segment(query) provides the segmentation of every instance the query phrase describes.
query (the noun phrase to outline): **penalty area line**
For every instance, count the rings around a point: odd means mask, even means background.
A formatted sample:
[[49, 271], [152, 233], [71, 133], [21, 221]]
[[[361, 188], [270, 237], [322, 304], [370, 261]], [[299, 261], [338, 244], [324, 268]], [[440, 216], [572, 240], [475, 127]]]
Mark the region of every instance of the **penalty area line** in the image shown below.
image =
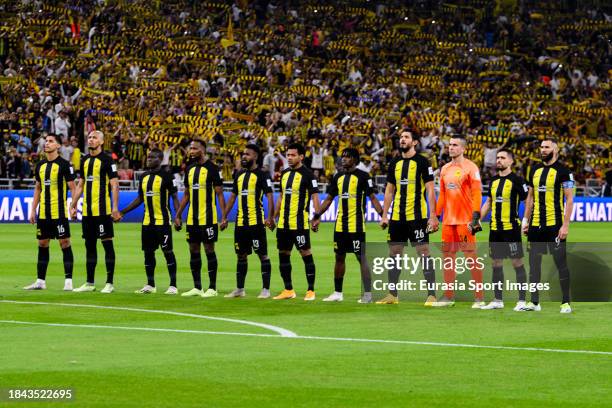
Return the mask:
[[0, 320], [0, 324], [9, 324], [60, 327], [69, 328], [80, 328], [101, 329], [135, 331], [179, 333], [240, 336], [251, 337], [282, 338], [343, 342], [389, 344], [457, 348], [482, 349], [517, 351], [525, 351], [555, 353], [562, 353], [583, 354], [612, 356], [612, 352], [589, 350], [557, 349], [545, 348], [502, 346], [452, 343], [398, 340], [371, 339], [315, 336], [302, 336], [298, 335], [291, 337], [269, 334], [213, 331], [174, 329], [137, 327], [79, 324], [51, 323], [18, 321], [10, 320]]

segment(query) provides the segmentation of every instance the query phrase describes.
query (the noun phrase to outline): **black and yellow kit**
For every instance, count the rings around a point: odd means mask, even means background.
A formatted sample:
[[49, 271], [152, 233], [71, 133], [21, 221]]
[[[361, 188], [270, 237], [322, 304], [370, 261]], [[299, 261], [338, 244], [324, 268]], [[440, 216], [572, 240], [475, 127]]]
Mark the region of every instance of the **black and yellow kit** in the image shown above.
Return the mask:
[[34, 172], [36, 181], [40, 184], [41, 189], [37, 225], [37, 239], [60, 239], [69, 238], [70, 234], [68, 218], [69, 214], [66, 202], [67, 198], [68, 183], [74, 180], [76, 176], [73, 168], [69, 162], [58, 156], [54, 161], [43, 160], [38, 163]]
[[95, 156], [87, 155], [82, 159], [81, 170], [84, 183], [83, 186], [82, 226], [84, 239], [111, 238], [114, 236], [113, 224], [111, 216], [112, 209], [111, 202], [111, 191], [110, 180], [117, 177], [117, 167], [110, 156], [102, 152]]
[[365, 223], [366, 197], [375, 193], [373, 181], [369, 174], [361, 170], [357, 169], [352, 172], [342, 172], [335, 175], [328, 187], [327, 193], [332, 197], [338, 197], [337, 212], [337, 217], [334, 232], [334, 248], [336, 252], [341, 253], [351, 252], [359, 254], [363, 249], [363, 243], [365, 240]]
[[433, 170], [428, 160], [422, 156], [417, 154], [410, 158], [398, 158], [390, 163], [387, 176], [387, 183], [395, 186], [395, 192], [389, 228], [388, 242], [405, 242], [409, 240], [414, 244], [428, 242], [427, 221], [428, 216], [425, 184], [434, 180]]
[[489, 239], [491, 256], [495, 259], [512, 258], [519, 258], [523, 257], [522, 243], [519, 217], [518, 212], [520, 202], [526, 200], [528, 189], [526, 182], [520, 177], [513, 173], [503, 177], [498, 175], [493, 178], [491, 182], [488, 196], [491, 203], [491, 215]]
[[282, 200], [280, 210], [277, 234], [277, 248], [280, 250], [290, 250], [294, 245], [299, 249], [310, 249], [309, 222], [309, 218], [310, 200], [313, 194], [318, 193], [318, 184], [311, 170], [302, 165], [297, 169], [287, 168], [281, 174], [281, 192]]
[[169, 205], [171, 196], [177, 192], [172, 175], [164, 170], [161, 170], [156, 172], [150, 171], [145, 172], [141, 177], [138, 194], [144, 203], [144, 215], [142, 225], [142, 250], [154, 250], [160, 247], [165, 251], [172, 250], [172, 241], [171, 224], [172, 216]]
[[189, 193], [189, 207], [187, 217], [187, 241], [192, 243], [209, 242], [216, 242], [218, 237], [218, 210], [215, 191], [215, 187], [222, 187], [222, 180], [217, 166], [209, 160], [201, 164], [193, 164], [187, 168], [184, 178], [184, 184], [185, 188]]
[[243, 170], [237, 173], [234, 178], [232, 191], [237, 197], [237, 213], [234, 234], [234, 243], [236, 253], [243, 254], [249, 254], [253, 251], [261, 255], [267, 255], [267, 241], [264, 222], [263, 196], [272, 192], [272, 182], [268, 173], [258, 168], [254, 170]]

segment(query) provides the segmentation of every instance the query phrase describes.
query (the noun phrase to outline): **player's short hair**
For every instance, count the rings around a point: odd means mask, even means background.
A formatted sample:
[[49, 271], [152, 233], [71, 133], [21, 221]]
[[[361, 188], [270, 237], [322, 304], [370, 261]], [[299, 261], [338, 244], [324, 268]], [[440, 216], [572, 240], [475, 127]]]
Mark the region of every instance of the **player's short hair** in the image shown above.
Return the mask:
[[451, 134], [451, 139], [457, 139], [461, 140], [462, 145], [465, 147], [467, 144], [467, 140], [463, 135], [459, 134], [453, 134], [452, 136]]
[[413, 129], [406, 128], [402, 128], [400, 132], [399, 133], [400, 137], [404, 132], [410, 133], [412, 140], [420, 143], [421, 135], [419, 132]]
[[93, 130], [95, 131], [90, 132], [88, 136], [94, 134], [98, 135], [98, 136], [102, 141], [104, 140], [104, 136], [103, 132], [102, 132], [98, 130]]
[[49, 133], [45, 136], [48, 137], [53, 137], [57, 143], [61, 145], [62, 143], [62, 139], [60, 135], [53, 133]]
[[502, 148], [498, 150], [497, 153], [502, 153], [502, 152], [507, 154], [513, 161], [514, 159], [514, 155], [512, 151], [506, 148]]
[[159, 149], [155, 148], [153, 149], [148, 153], [150, 154], [154, 154], [154, 155], [163, 157], [163, 152]]
[[342, 156], [344, 157], [345, 156], [351, 158], [352, 158], [357, 162], [361, 161], [360, 160], [358, 149], [350, 147], [349, 148], [345, 148], [342, 152]]
[[542, 142], [549, 141], [554, 144], [558, 144], [558, 140], [554, 137], [550, 136], [546, 136], [542, 141]]
[[205, 151], [206, 149], [206, 142], [204, 140], [197, 138], [195, 138], [190, 141], [197, 144], [199, 144]]
[[261, 151], [258, 145], [250, 143], [252, 144], [246, 144], [245, 148], [253, 151], [256, 153], [258, 158], [260, 157], [261, 153]]
[[293, 149], [297, 150], [299, 155], [305, 155], [306, 152], [304, 147], [302, 144], [298, 143], [291, 143], [287, 148], [287, 150], [292, 149]]

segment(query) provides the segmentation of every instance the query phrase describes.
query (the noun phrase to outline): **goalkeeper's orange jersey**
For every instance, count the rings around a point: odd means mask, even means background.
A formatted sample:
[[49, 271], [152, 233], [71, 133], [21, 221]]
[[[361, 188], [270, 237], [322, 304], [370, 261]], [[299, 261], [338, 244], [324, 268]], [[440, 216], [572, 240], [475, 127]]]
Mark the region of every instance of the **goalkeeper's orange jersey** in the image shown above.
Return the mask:
[[444, 211], [443, 220], [443, 225], [465, 225], [472, 221], [472, 215], [475, 210], [479, 212], [482, 202], [481, 179], [478, 167], [471, 161], [464, 158], [461, 163], [457, 164], [452, 162], [448, 163], [442, 167], [440, 175], [440, 194], [437, 203], [436, 212], [439, 217]]

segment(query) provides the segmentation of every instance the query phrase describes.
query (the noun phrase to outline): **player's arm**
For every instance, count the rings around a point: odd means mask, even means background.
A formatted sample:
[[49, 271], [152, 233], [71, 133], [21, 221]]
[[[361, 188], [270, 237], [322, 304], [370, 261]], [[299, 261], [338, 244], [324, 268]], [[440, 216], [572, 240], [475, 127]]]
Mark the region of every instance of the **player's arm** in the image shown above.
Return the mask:
[[468, 229], [474, 234], [480, 231], [482, 231], [482, 227], [480, 223], [481, 214], [482, 196], [482, 185], [478, 169], [475, 169], [474, 173], [470, 175], [470, 184], [472, 199], [472, 222], [468, 225]]
[[236, 198], [236, 193], [232, 191], [228, 200], [225, 204], [220, 225], [219, 226], [221, 230], [223, 230], [228, 227], [228, 222], [227, 218], [234, 205]]
[[141, 205], [144, 201], [141, 195], [139, 194], [128, 206], [118, 212], [119, 214], [119, 219], [123, 217], [123, 216], [131, 211]]
[[35, 187], [33, 200], [31, 210], [29, 217], [29, 221], [32, 225], [36, 223], [36, 218], [37, 208], [39, 204], [40, 200], [41, 189], [41, 185], [39, 181], [37, 181]]
[[524, 234], [527, 234], [529, 227], [529, 221], [532, 217], [534, 201], [534, 189], [530, 185], [525, 204], [525, 209], [524, 216], [522, 220], [522, 230]]
[[567, 238], [569, 232], [569, 228], [570, 220], [573, 209], [574, 184], [573, 179], [562, 184], [563, 188], [563, 192], [565, 197], [565, 201], [564, 220], [557, 237], [561, 240], [563, 240]]
[[[315, 212], [315, 214], [320, 214], [321, 212], [321, 203], [320, 199], [319, 194], [320, 193], [316, 192], [312, 194], [312, 199]], [[318, 231], [318, 223], [316, 223], [316, 228], [314, 223], [313, 222], [312, 227], [313, 231], [316, 232]]]
[[485, 218], [491, 208], [491, 198], [489, 197], [488, 196], [485, 202], [482, 206], [480, 210], [480, 212], [481, 218]]
[[382, 217], [383, 213], [384, 213], [382, 204], [381, 204], [376, 195], [373, 191], [369, 196], [371, 202], [378, 215]]
[[436, 232], [439, 228], [439, 221], [436, 214], [436, 201], [435, 192], [434, 181], [430, 181], [425, 184], [428, 204], [428, 221], [427, 225], [429, 232]]
[[380, 225], [384, 230], [388, 226], [389, 222], [388, 215], [389, 209], [391, 208], [391, 204], [396, 191], [395, 185], [389, 182], [387, 182], [385, 189], [383, 204], [382, 213]]
[[276, 228], [274, 213], [275, 212], [274, 201], [273, 193], [269, 191], [266, 195], [267, 202], [268, 208], [268, 216], [266, 220], [266, 224], [271, 231], [272, 231]]
[[318, 229], [320, 222], [321, 217], [329, 208], [334, 199], [338, 195], [338, 191], [337, 184], [338, 174], [335, 174], [328, 186], [326, 193], [327, 193], [326, 197], [321, 204], [320, 212], [315, 212], [311, 221], [312, 227], [314, 229]]
[[[180, 220], [180, 218], [178, 215], [179, 205], [180, 207], [178, 196], [178, 194], [176, 190], [174, 190], [174, 191], [171, 195], [171, 196], [173, 203], [174, 211], [176, 215]], [[175, 223], [175, 229], [178, 231], [180, 231], [182, 227], [181, 225], [176, 225]]]
[[119, 211], [119, 184], [118, 179], [119, 178], [115, 177], [110, 179], [111, 190], [112, 194], [112, 217], [114, 221], [120, 220], [122, 216]]
[[70, 218], [74, 220], [76, 217], [78, 201], [79, 201], [83, 192], [84, 179], [82, 177], [78, 178], [75, 184], [75, 190], [72, 194], [72, 200], [71, 205], [69, 210], [70, 214]]
[[226, 205], [223, 189], [222, 185], [218, 186], [215, 186], [214, 189], [215, 193], [218, 203], [219, 208], [221, 212], [221, 214], [224, 214]]
[[182, 215], [184, 211], [184, 210], [189, 203], [190, 201], [190, 195], [189, 188], [185, 188], [183, 194], [183, 196], [178, 207], [178, 209], [176, 209], [174, 223], [175, 227], [177, 230], [181, 228], [182, 224]]
[[275, 220], [279, 220], [278, 219], [280, 215], [280, 210], [283, 198], [283, 195], [281, 190], [281, 195], [280, 193], [277, 202], [276, 200], [274, 215]]
[[441, 170], [440, 175], [440, 188], [439, 195], [438, 199], [436, 203], [436, 215], [438, 218], [442, 215], [444, 208], [446, 204], [445, 184], [444, 182], [443, 173]]

